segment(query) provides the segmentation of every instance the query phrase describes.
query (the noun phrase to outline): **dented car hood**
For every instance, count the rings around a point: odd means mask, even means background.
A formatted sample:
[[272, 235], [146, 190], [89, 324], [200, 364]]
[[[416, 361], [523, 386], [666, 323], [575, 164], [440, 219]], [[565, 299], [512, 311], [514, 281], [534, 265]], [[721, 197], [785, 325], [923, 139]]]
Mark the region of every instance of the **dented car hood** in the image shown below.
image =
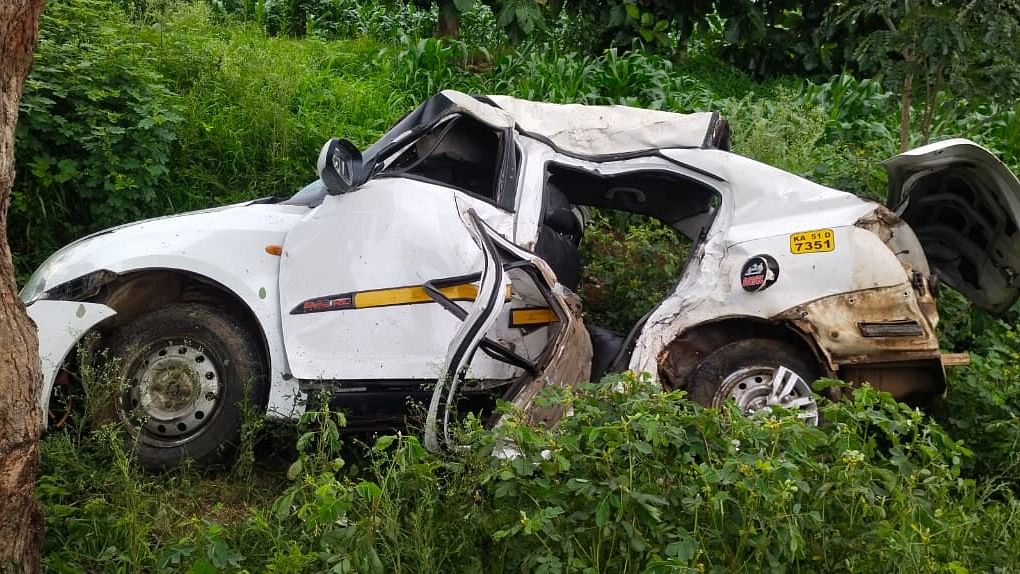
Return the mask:
[[911, 150], [885, 161], [883, 165], [888, 174], [888, 203], [913, 229], [921, 242], [929, 263], [943, 281], [963, 294], [976, 305], [991, 312], [1000, 313], [1009, 309], [1020, 295], [1020, 279], [1016, 276], [1020, 265], [1020, 234], [1017, 229], [1020, 218], [1020, 183], [1010, 170], [990, 152], [976, 143], [963, 139], [951, 139]]

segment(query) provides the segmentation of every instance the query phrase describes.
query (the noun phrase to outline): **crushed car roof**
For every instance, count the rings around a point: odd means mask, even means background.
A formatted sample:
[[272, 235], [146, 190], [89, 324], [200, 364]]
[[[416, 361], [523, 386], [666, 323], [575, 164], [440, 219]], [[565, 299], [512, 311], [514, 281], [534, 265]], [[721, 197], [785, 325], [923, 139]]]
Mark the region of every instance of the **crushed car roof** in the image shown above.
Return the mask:
[[672, 148], [699, 148], [728, 149], [729, 131], [727, 122], [716, 112], [703, 112], [687, 114], [615, 105], [611, 106], [536, 102], [507, 96], [473, 96], [452, 90], [446, 90], [428, 99], [402, 119], [364, 153], [367, 159], [433, 125], [443, 118], [455, 114], [465, 114], [496, 128], [511, 129], [543, 141], [563, 153], [583, 157], [599, 157], [631, 155]]

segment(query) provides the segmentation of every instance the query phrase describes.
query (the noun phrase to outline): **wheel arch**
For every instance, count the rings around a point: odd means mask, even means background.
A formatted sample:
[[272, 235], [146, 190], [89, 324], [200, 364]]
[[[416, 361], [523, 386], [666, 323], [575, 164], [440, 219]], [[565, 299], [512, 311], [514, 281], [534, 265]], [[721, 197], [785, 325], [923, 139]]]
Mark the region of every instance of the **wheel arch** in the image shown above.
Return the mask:
[[[146, 312], [171, 303], [202, 303], [219, 308], [239, 320], [242, 324], [257, 341], [256, 347], [261, 354], [267, 368], [271, 389], [281, 372], [286, 370], [286, 362], [278, 334], [273, 341], [272, 335], [258, 314], [243, 297], [216, 279], [189, 270], [170, 268], [143, 268], [119, 273], [117, 278], [105, 285], [100, 293], [89, 301], [104, 305], [116, 313], [98, 323], [80, 337], [62, 362], [62, 369], [73, 369], [77, 360], [76, 346], [86, 339], [90, 333], [98, 333], [104, 338]], [[259, 408], [267, 408], [267, 400], [264, 396]], [[274, 344], [280, 349], [274, 353]]]
[[245, 299], [222, 283], [208, 276], [188, 270], [168, 268], [150, 268], [134, 270], [121, 274], [104, 288], [97, 301], [115, 310], [117, 314], [101, 324], [102, 328], [113, 329], [152, 309], [172, 302], [190, 302], [223, 305], [227, 312], [244, 323], [258, 339], [265, 359], [270, 360], [269, 342], [265, 328], [257, 314]]
[[697, 365], [710, 353], [728, 344], [742, 339], [757, 338], [773, 339], [789, 343], [811, 355], [818, 364], [821, 372], [826, 376], [835, 376], [825, 354], [812, 337], [798, 329], [792, 323], [784, 321], [778, 322], [750, 316], [729, 316], [697, 324], [684, 330], [665, 347], [659, 357], [658, 366], [659, 379], [665, 388], [685, 388], [688, 377]]

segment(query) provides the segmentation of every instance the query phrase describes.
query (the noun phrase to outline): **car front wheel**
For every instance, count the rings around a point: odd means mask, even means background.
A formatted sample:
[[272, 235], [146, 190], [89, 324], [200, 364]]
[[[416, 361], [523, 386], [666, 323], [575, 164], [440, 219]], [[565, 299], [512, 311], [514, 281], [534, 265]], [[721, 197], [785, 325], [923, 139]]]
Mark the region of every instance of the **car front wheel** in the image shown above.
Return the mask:
[[810, 386], [821, 374], [816, 361], [796, 347], [785, 342], [768, 339], [747, 339], [728, 344], [709, 354], [691, 373], [688, 384], [688, 391], [691, 398], [704, 406], [719, 407], [729, 400], [733, 400], [744, 414], [751, 414], [778, 406], [797, 412], [799, 418], [810, 424], [818, 424], [818, 406]]
[[254, 337], [234, 318], [208, 306], [188, 303], [168, 305], [142, 315], [114, 334], [109, 344], [110, 356], [119, 359], [118, 372], [124, 387], [116, 396], [108, 418], [123, 422], [127, 440], [142, 466], [151, 469], [168, 468], [189, 457], [204, 467], [219, 463], [236, 446], [242, 423], [242, 400], [262, 404], [268, 386], [263, 359]]

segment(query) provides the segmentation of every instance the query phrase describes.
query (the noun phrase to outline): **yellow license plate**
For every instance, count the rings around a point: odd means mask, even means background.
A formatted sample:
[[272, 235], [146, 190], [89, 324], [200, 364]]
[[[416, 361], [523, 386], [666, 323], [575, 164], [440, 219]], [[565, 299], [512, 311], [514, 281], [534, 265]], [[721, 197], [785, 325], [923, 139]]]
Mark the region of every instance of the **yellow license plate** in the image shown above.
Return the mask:
[[821, 229], [794, 233], [790, 235], [790, 249], [792, 254], [803, 254], [835, 251], [835, 241], [834, 232], [830, 229]]

